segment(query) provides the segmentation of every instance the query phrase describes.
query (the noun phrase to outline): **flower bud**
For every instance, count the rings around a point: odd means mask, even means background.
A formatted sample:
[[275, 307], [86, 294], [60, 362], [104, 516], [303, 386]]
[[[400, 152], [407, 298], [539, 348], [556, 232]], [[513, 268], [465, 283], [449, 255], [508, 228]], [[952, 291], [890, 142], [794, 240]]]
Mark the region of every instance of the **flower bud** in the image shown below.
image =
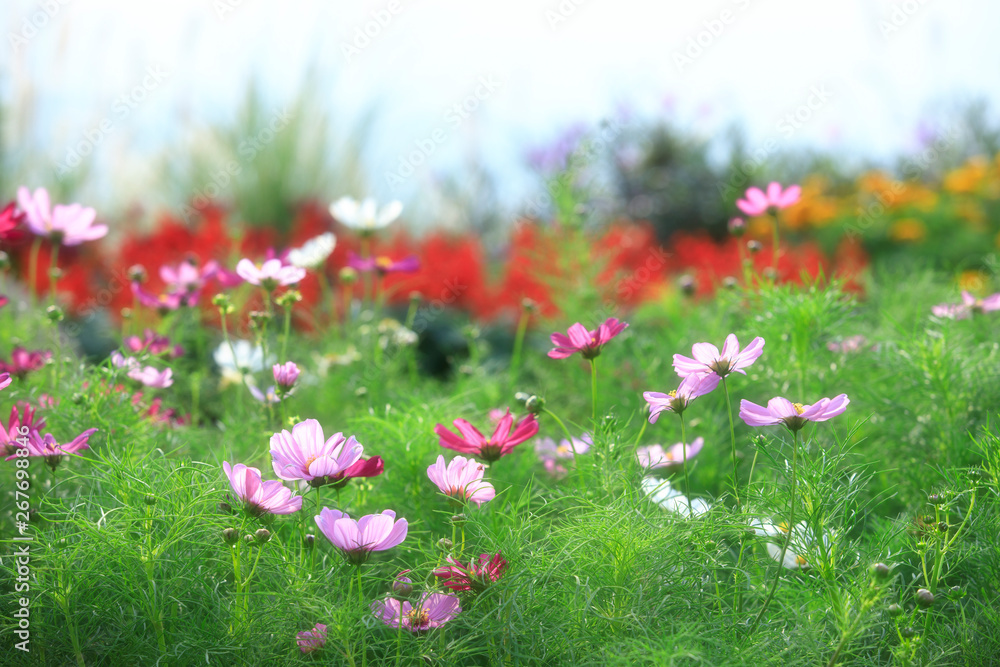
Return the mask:
[[467, 516], [464, 514], [459, 514], [451, 516], [450, 522], [454, 525], [459, 526], [464, 525], [467, 521]]
[[232, 528], [227, 528], [222, 531], [222, 538], [226, 544], [232, 546], [237, 542], [238, 538], [238, 533], [236, 529]]
[[221, 311], [227, 314], [233, 312], [233, 307], [228, 296], [223, 293], [217, 293], [212, 299], [212, 304], [218, 308]]
[[936, 494], [932, 494], [928, 496], [928, 503], [932, 505], [936, 506], [940, 505], [944, 503], [944, 499], [942, 495]]
[[147, 494], [144, 499], [145, 504], [152, 506], [156, 504], [157, 500], [155, 496], [151, 494]]
[[130, 267], [127, 271], [127, 277], [130, 282], [140, 283], [141, 284], [146, 282], [148, 276], [144, 266], [137, 264]]
[[5, 270], [9, 269], [11, 264], [10, 259], [7, 253], [3, 251], [0, 251], [0, 270]]
[[943, 521], [939, 522], [937, 527], [940, 532], [947, 532], [949, 527], [947, 522], [946, 521]]
[[514, 400], [521, 405], [524, 406], [531, 395], [524, 392], [516, 392], [514, 396]]
[[448, 552], [454, 547], [452, 540], [446, 538], [442, 538], [438, 540], [436, 545], [439, 549], [443, 551]]
[[694, 277], [689, 274], [683, 274], [678, 280], [678, 285], [682, 293], [688, 296], [694, 295], [696, 288], [696, 283]]
[[234, 514], [235, 512], [234, 508], [230, 504], [226, 502], [221, 502], [217, 505], [220, 511], [225, 514]]
[[64, 313], [60, 307], [55, 305], [51, 305], [46, 308], [46, 315], [50, 322], [56, 323], [61, 322], [64, 318]]
[[410, 304], [415, 306], [420, 304], [423, 300], [423, 294], [418, 291], [412, 291], [409, 295]]
[[887, 611], [890, 616], [895, 618], [903, 614], [903, 609], [899, 604], [893, 603], [888, 606]]
[[284, 308], [288, 308], [302, 300], [301, 292], [295, 289], [290, 289], [277, 297], [275, 301], [278, 305]]
[[391, 589], [393, 594], [398, 597], [409, 597], [413, 592], [412, 580], [406, 576], [411, 570], [405, 570], [397, 574], [391, 585]]
[[255, 544], [256, 540], [255, 536], [251, 534], [246, 534], [248, 535], [244, 535], [244, 541], [247, 545], [251, 545]]
[[123, 307], [120, 312], [121, 318], [126, 321], [131, 320], [133, 313], [131, 308], [127, 307]]
[[890, 566], [880, 562], [872, 565], [870, 569], [875, 578], [880, 580], [884, 580], [888, 578], [891, 572]]
[[537, 303], [533, 300], [529, 298], [524, 298], [522, 301], [522, 309], [527, 313], [534, 313], [537, 309]]
[[916, 596], [917, 602], [921, 607], [928, 608], [934, 604], [935, 597], [929, 590], [921, 588], [917, 591]]
[[762, 247], [761, 243], [755, 240], [751, 240], [747, 242], [746, 246], [748, 250], [751, 254], [755, 254], [761, 251]]
[[900, 630], [902, 636], [907, 639], [912, 638], [916, 636], [916, 632], [914, 628], [910, 627], [905, 627]]
[[311, 534], [306, 534], [303, 539], [303, 543], [306, 549], [310, 549], [314, 548], [315, 540], [315, 535]]
[[271, 540], [271, 533], [265, 528], [261, 528], [256, 531], [254, 535], [256, 540], [260, 544], [264, 544]]
[[730, 276], [726, 276], [722, 281], [722, 286], [727, 289], [735, 289], [738, 284], [737, 278]]
[[734, 236], [739, 237], [746, 232], [746, 222], [741, 218], [737, 217], [731, 219], [728, 223], [728, 232]]
[[537, 395], [531, 395], [525, 402], [524, 406], [527, 411], [532, 414], [537, 415], [544, 411], [545, 405], [545, 400]]
[[350, 267], [343, 267], [338, 274], [339, 281], [345, 285], [352, 285], [358, 281], [358, 274], [356, 270]]

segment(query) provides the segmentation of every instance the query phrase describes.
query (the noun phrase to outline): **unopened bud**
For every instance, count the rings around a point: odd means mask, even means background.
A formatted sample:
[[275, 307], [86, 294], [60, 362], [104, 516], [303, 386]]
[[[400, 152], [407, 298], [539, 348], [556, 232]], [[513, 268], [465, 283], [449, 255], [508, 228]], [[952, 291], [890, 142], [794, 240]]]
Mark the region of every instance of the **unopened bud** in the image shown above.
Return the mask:
[[238, 531], [233, 528], [227, 528], [222, 531], [222, 535], [224, 542], [228, 545], [232, 546], [237, 542], [238, 538]]
[[120, 312], [121, 318], [126, 321], [131, 319], [133, 314], [132, 309], [127, 307], [123, 307]]
[[892, 617], [897, 617], [903, 614], [904, 609], [898, 604], [894, 603], [889, 605], [887, 609], [888, 614]]
[[271, 533], [265, 528], [261, 528], [256, 531], [254, 535], [256, 540], [259, 544], [264, 544], [271, 540]]
[[746, 246], [748, 250], [751, 254], [755, 254], [761, 251], [762, 247], [761, 243], [755, 240], [751, 240], [747, 242]]
[[746, 223], [742, 218], [736, 217], [738, 218], [732, 218], [728, 223], [728, 230], [733, 236], [740, 237], [746, 232]]
[[223, 293], [217, 293], [212, 299], [212, 304], [225, 314], [232, 313], [234, 309], [229, 298], [229, 296]]
[[696, 290], [696, 283], [694, 277], [688, 274], [684, 274], [678, 280], [678, 284], [683, 294], [687, 296], [692, 296]]
[[941, 495], [937, 494], [932, 494], [928, 496], [928, 502], [932, 505], [936, 506], [940, 505], [944, 503], [944, 499]]
[[406, 576], [411, 570], [404, 570], [396, 576], [391, 585], [391, 589], [393, 594], [398, 597], [409, 597], [413, 592], [412, 580]]
[[60, 307], [55, 305], [51, 305], [46, 308], [46, 315], [50, 322], [56, 323], [61, 322], [64, 318], [64, 313]]
[[545, 400], [537, 395], [532, 395], [526, 400], [524, 405], [526, 410], [530, 413], [536, 415], [540, 414], [545, 409]]
[[233, 507], [229, 503], [225, 502], [221, 502], [217, 505], [220, 511], [225, 514], [234, 514], [235, 512]]
[[350, 267], [343, 267], [339, 272], [338, 276], [340, 282], [346, 285], [352, 285], [358, 281], [358, 274], [356, 270]]
[[147, 273], [144, 266], [137, 264], [130, 267], [127, 271], [127, 277], [130, 282], [141, 283], [139, 284], [146, 282], [147, 278]]
[[451, 516], [450, 522], [454, 525], [459, 526], [464, 525], [467, 521], [467, 516], [464, 514], [459, 514]]
[[531, 395], [524, 392], [516, 392], [514, 396], [514, 400], [523, 407], [531, 396]]
[[144, 499], [145, 504], [152, 506], [156, 504], [157, 500], [155, 496], [151, 494], [147, 494]]
[[735, 289], [738, 284], [737, 278], [730, 276], [726, 276], [722, 281], [722, 286], [727, 289]]
[[243, 537], [244, 541], [247, 545], [251, 545], [255, 544], [256, 540], [255, 536], [251, 534], [247, 534]]
[[916, 636], [916, 630], [912, 627], [907, 627], [903, 628], [899, 631], [903, 637], [907, 639], [912, 638]]
[[943, 521], [939, 522], [937, 527], [940, 532], [947, 532], [949, 527], [947, 522], [946, 521]]
[[447, 552], [451, 551], [454, 545], [451, 539], [446, 538], [442, 538], [438, 540], [436, 546], [441, 550]]
[[303, 538], [303, 543], [306, 549], [311, 549], [314, 547], [315, 541], [315, 535], [311, 534], [306, 534]]
[[409, 300], [412, 305], [418, 305], [423, 301], [423, 296], [421, 292], [417, 291], [412, 291], [409, 295]]
[[533, 300], [529, 298], [524, 298], [521, 305], [523, 310], [528, 313], [534, 313], [537, 309], [537, 303]]
[[276, 303], [283, 308], [287, 308], [302, 300], [302, 293], [295, 289], [290, 289], [285, 292], [276, 298]]
[[921, 607], [928, 608], [934, 604], [935, 598], [933, 594], [929, 590], [921, 588], [917, 591], [916, 596], [917, 602]]
[[889, 577], [891, 570], [889, 566], [883, 563], [879, 562], [872, 565], [871, 570], [872, 574], [879, 580], [884, 580]]

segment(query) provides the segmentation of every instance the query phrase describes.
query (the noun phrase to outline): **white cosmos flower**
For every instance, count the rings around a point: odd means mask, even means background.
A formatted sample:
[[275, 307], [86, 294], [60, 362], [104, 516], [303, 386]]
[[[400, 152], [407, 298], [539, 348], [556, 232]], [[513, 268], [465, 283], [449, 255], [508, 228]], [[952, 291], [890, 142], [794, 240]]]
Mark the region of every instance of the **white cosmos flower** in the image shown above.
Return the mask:
[[[752, 528], [758, 536], [772, 538], [773, 541], [768, 541], [765, 546], [769, 555], [773, 560], [778, 561], [787, 569], [798, 569], [808, 566], [809, 562], [806, 556], [814, 547], [817, 541], [814, 531], [810, 529], [805, 521], [801, 521], [794, 526], [789, 544], [783, 558], [781, 552], [788, 535], [788, 522], [781, 522], [777, 524], [766, 523], [758, 519], [751, 521]], [[830, 543], [830, 537], [827, 533], [822, 536], [823, 544], [828, 548]]]
[[668, 481], [655, 478], [647, 477], [642, 480], [642, 489], [650, 499], [669, 511], [686, 516], [698, 517], [707, 513], [711, 507], [707, 501], [699, 498], [690, 499], [679, 491], [673, 488]]
[[315, 270], [322, 266], [332, 253], [336, 245], [336, 239], [333, 233], [328, 232], [309, 240], [300, 248], [295, 248], [289, 251], [288, 256], [289, 263], [296, 267]]
[[[247, 340], [234, 340], [231, 348], [228, 343], [224, 342], [214, 351], [213, 356], [222, 376], [224, 384], [229, 382], [242, 383], [244, 374], [260, 372], [264, 368], [263, 349], [259, 346], [255, 346]], [[274, 363], [273, 355], [268, 361], [269, 365]]]
[[378, 209], [375, 199], [367, 198], [361, 202], [349, 197], [342, 197], [330, 205], [330, 214], [342, 224], [357, 231], [370, 233], [388, 226], [400, 216], [403, 207], [400, 201], [392, 201]]

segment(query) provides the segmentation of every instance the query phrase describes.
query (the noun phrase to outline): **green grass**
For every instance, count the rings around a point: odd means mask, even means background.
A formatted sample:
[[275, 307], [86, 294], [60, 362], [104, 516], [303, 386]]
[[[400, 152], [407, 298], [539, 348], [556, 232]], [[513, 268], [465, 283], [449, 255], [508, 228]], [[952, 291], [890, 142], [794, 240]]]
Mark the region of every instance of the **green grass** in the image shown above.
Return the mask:
[[[176, 385], [164, 392], [166, 402], [190, 410], [197, 394], [197, 425], [169, 430], [142, 419], [131, 405], [130, 392], [105, 389], [124, 380], [105, 365], [63, 363], [56, 387], [51, 365], [4, 391], [0, 408], [47, 392], [60, 403], [47, 411], [48, 431], [65, 440], [88, 427], [98, 428], [83, 456], [66, 458], [54, 473], [33, 459], [29, 495], [36, 514], [31, 529], [30, 656], [13, 649], [16, 619], [6, 612], [0, 622], [1, 664], [94, 665], [496, 664], [655, 665], [827, 665], [897, 665], [991, 665], [1000, 653], [1000, 359], [996, 317], [944, 322], [931, 317], [930, 305], [957, 297], [931, 272], [877, 270], [861, 301], [830, 285], [725, 291], [711, 301], [650, 303], [624, 317], [631, 326], [599, 356], [598, 423], [591, 424], [590, 370], [578, 356], [561, 362], [546, 358], [548, 333], [578, 320], [595, 327], [599, 305], [568, 302], [565, 319], [529, 330], [517, 378], [511, 379], [504, 352], [478, 337], [449, 380], [410, 376], [410, 347], [373, 359], [373, 337], [295, 336], [288, 347], [307, 375], [286, 408], [289, 421], [318, 418], [327, 434], [342, 430], [385, 459], [385, 474], [322, 494], [322, 504], [358, 516], [391, 508], [410, 522], [407, 540], [363, 566], [360, 596], [354, 571], [312, 524], [316, 492], [306, 492], [302, 513], [267, 523], [275, 538], [250, 552], [259, 561], [249, 586], [248, 621], [239, 627], [231, 548], [222, 541], [224, 528], [254, 533], [257, 520], [219, 510], [230, 490], [221, 461], [257, 466], [273, 480], [268, 449], [279, 422], [237, 386], [222, 387], [208, 357], [222, 336], [189, 323], [175, 326], [191, 356], [175, 367]], [[635, 445], [680, 441], [679, 421], [669, 412], [643, 430], [643, 392], [677, 388], [671, 358], [703, 340], [720, 345], [730, 331], [744, 344], [758, 334], [766, 340], [763, 356], [742, 375], [727, 378], [735, 411], [741, 398], [762, 404], [775, 395], [806, 403], [845, 392], [852, 399], [846, 414], [805, 428], [797, 456], [797, 515], [820, 539], [805, 554], [808, 570], [782, 570], [773, 599], [755, 625], [777, 570], [761, 539], [748, 528], [752, 519], [787, 521], [792, 439], [779, 427], [753, 429], [735, 419], [741, 506], [734, 504], [728, 416], [722, 388], [695, 401], [685, 414], [688, 437], [707, 441], [690, 470], [694, 495], [712, 500], [713, 510], [697, 520], [667, 512], [642, 495]], [[443, 452], [432, 428], [464, 416], [485, 431], [489, 409], [511, 405], [516, 391], [539, 395], [574, 433], [594, 432], [595, 447], [564, 480], [547, 477], [529, 441], [487, 469], [499, 495], [480, 509], [467, 508], [461, 529], [450, 521], [456, 511], [427, 479], [426, 468]], [[421, 635], [400, 634], [375, 620], [367, 606], [386, 595], [395, 573], [409, 568], [418, 589], [434, 589], [431, 570], [443, 561], [440, 538], [453, 539], [463, 558], [501, 551], [510, 564], [505, 575], [482, 594], [462, 597], [462, 612], [453, 622]], [[0, 584], [7, 610], [16, 606], [14, 549], [15, 468], [12, 462], [1, 471], [4, 545]], [[40, 313], [0, 310], [2, 350], [27, 340], [33, 349], [52, 343], [53, 328]], [[298, 652], [294, 636], [320, 622], [329, 626], [328, 644], [312, 657]], [[342, 353], [350, 343], [362, 352], [360, 360], [319, 373], [314, 355]], [[826, 343], [857, 334], [866, 336], [870, 345], [853, 355], [830, 352]], [[554, 420], [542, 414], [540, 436], [564, 437]], [[920, 587], [936, 595], [929, 610], [915, 605]], [[869, 570], [878, 561], [893, 568], [884, 581]], [[317, 535], [312, 551], [302, 548], [303, 528]]]

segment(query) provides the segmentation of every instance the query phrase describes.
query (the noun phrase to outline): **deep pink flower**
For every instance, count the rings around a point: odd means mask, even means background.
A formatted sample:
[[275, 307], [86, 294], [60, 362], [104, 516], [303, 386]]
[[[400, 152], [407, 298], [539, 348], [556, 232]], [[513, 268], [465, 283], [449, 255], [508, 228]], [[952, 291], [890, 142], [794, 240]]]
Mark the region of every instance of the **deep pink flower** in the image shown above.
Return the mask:
[[388, 550], [402, 543], [406, 538], [408, 527], [406, 519], [395, 520], [395, 511], [385, 510], [379, 514], [366, 515], [355, 521], [342, 511], [323, 508], [319, 516], [315, 517], [316, 524], [333, 545], [342, 551], [346, 559], [352, 564], [359, 565], [366, 562], [372, 552]]
[[381, 256], [362, 258], [352, 252], [349, 253], [348, 266], [358, 271], [365, 272], [374, 271], [381, 275], [398, 272], [410, 273], [418, 271], [420, 267], [419, 257], [410, 256], [400, 260], [395, 260], [386, 256]]
[[84, 208], [81, 204], [60, 205], [51, 208], [48, 192], [43, 188], [37, 188], [33, 195], [23, 186], [18, 189], [18, 205], [25, 215], [25, 221], [30, 231], [35, 235], [48, 238], [54, 243], [72, 246], [104, 237], [109, 230], [106, 226], [93, 224], [97, 214], [93, 208]]
[[686, 454], [688, 460], [697, 455], [703, 447], [705, 439], [698, 437], [688, 445], [678, 443], [665, 450], [660, 444], [637, 448], [636, 455], [640, 466], [646, 469], [660, 468], [675, 469], [680, 468], [684, 463]]
[[656, 423], [660, 414], [665, 411], [671, 411], [681, 415], [694, 398], [708, 394], [716, 388], [721, 380], [720, 376], [714, 373], [710, 374], [695, 373], [683, 378], [677, 390], [673, 390], [667, 393], [655, 392], [643, 392], [643, 398], [649, 405], [649, 423]]
[[[316, 488], [341, 481], [346, 478], [349, 471], [359, 463], [373, 465], [361, 460], [364, 449], [353, 436], [346, 438], [339, 432], [326, 439], [321, 425], [316, 419], [309, 419], [294, 426], [290, 432], [286, 430], [273, 434], [270, 440], [273, 470], [278, 477], [285, 480], [303, 480]], [[356, 474], [352, 476], [370, 476]]]
[[989, 312], [1000, 310], [1000, 292], [984, 298], [978, 299], [969, 292], [963, 290], [961, 294], [962, 304], [940, 304], [932, 307], [932, 312], [935, 316], [953, 319], [968, 319], [972, 314]]
[[401, 601], [390, 597], [380, 601], [374, 601], [371, 606], [372, 612], [387, 625], [394, 628], [401, 628], [416, 633], [439, 627], [451, 620], [461, 612], [460, 601], [456, 596], [450, 594], [432, 593], [423, 593], [415, 607], [409, 601]]
[[709, 374], [713, 373], [723, 378], [735, 371], [746, 375], [744, 369], [753, 364], [762, 353], [764, 345], [764, 339], [760, 337], [754, 338], [748, 346], [741, 351], [739, 343], [735, 334], [729, 334], [726, 339], [721, 354], [716, 346], [709, 343], [698, 343], [692, 346], [693, 359], [676, 353], [673, 357], [673, 367], [680, 376], [685, 378], [693, 374]]
[[772, 181], [767, 188], [766, 193], [755, 187], [750, 187], [745, 194], [745, 199], [738, 199], [735, 205], [745, 214], [751, 216], [758, 216], [770, 209], [778, 210], [786, 208], [796, 203], [801, 195], [801, 188], [797, 185], [793, 185], [783, 190], [781, 184]]
[[197, 304], [197, 295], [187, 295], [180, 293], [169, 293], [154, 295], [143, 288], [139, 282], [132, 282], [130, 286], [133, 294], [141, 305], [150, 308], [154, 308], [163, 313], [179, 309], [182, 305], [191, 306]]
[[[60, 463], [62, 455], [73, 455], [81, 450], [89, 448], [88, 439], [98, 429], [92, 428], [83, 432], [68, 443], [58, 444], [51, 434], [45, 434], [44, 438], [37, 430], [31, 430], [27, 437], [28, 457], [43, 457], [47, 465], [54, 471]], [[12, 460], [18, 458], [17, 453], [11, 453], [6, 460]]]
[[439, 455], [436, 463], [427, 468], [428, 478], [446, 495], [459, 501], [475, 503], [478, 507], [484, 502], [492, 500], [495, 496], [495, 489], [491, 483], [484, 481], [485, 466], [474, 459], [458, 456], [446, 465], [443, 456]]
[[263, 481], [260, 470], [240, 464], [231, 467], [229, 463], [224, 461], [223, 467], [236, 498], [244, 503], [245, 508], [252, 516], [260, 516], [266, 514], [289, 514], [299, 511], [302, 505], [302, 496], [293, 496], [292, 490], [286, 487], [278, 480]]
[[557, 332], [551, 335], [550, 340], [556, 347], [548, 352], [549, 357], [555, 359], [564, 359], [578, 352], [586, 359], [590, 360], [598, 356], [603, 346], [619, 334], [629, 325], [625, 322], [621, 322], [616, 318], [609, 318], [595, 330], [589, 331], [580, 323], [576, 323], [569, 327], [567, 335]]
[[17, 346], [12, 350], [9, 362], [0, 361], [0, 372], [5, 372], [19, 379], [23, 379], [29, 372], [40, 370], [51, 357], [51, 352], [45, 351], [27, 351], [24, 347]]
[[25, 218], [25, 214], [17, 209], [15, 202], [11, 201], [0, 212], [0, 240], [6, 239], [10, 234]]
[[513, 429], [513, 418], [508, 411], [498, 424], [491, 437], [487, 439], [465, 419], [456, 419], [453, 423], [462, 436], [456, 435], [440, 424], [436, 425], [434, 431], [439, 437], [441, 446], [466, 454], [471, 454], [490, 462], [495, 461], [511, 452], [515, 446], [529, 439], [538, 432], [538, 424], [533, 414], [526, 415]]
[[8, 297], [4, 295], [0, 295], [0, 309], [1, 309], [7, 305], [8, 305], [9, 301]]
[[288, 362], [284, 364], [276, 364], [272, 366], [273, 375], [276, 385], [282, 392], [288, 392], [295, 384], [300, 374], [300, 370], [294, 362]]
[[260, 286], [270, 292], [280, 286], [286, 286], [298, 283], [306, 277], [306, 269], [283, 264], [280, 259], [268, 259], [262, 265], [258, 266], [248, 259], [241, 259], [236, 266], [236, 273], [248, 283]]
[[446, 559], [449, 564], [435, 569], [432, 574], [442, 580], [442, 585], [455, 591], [466, 591], [478, 593], [484, 590], [491, 584], [499, 580], [506, 570], [508, 563], [499, 552], [494, 555], [482, 554], [466, 566], [459, 562], [449, 555]]
[[309, 631], [305, 631], [297, 633], [297, 644], [300, 650], [304, 654], [313, 653], [321, 648], [325, 645], [327, 637], [327, 625], [317, 623], [313, 629]]
[[17, 440], [22, 437], [21, 429], [25, 427], [28, 433], [41, 431], [45, 426], [45, 420], [43, 416], [35, 420], [36, 410], [26, 403], [21, 403], [19, 415], [18, 405], [13, 406], [7, 424], [0, 423], [0, 448], [3, 448], [6, 454], [12, 454], [20, 445]]
[[0, 390], [6, 389], [12, 382], [11, 375], [7, 372], [2, 372], [0, 375]]
[[741, 401], [739, 415], [749, 426], [761, 426], [783, 424], [794, 433], [804, 427], [807, 422], [821, 422], [842, 414], [850, 402], [845, 393], [832, 398], [824, 398], [812, 405], [794, 404], [782, 397], [772, 398], [765, 408], [746, 400]]

